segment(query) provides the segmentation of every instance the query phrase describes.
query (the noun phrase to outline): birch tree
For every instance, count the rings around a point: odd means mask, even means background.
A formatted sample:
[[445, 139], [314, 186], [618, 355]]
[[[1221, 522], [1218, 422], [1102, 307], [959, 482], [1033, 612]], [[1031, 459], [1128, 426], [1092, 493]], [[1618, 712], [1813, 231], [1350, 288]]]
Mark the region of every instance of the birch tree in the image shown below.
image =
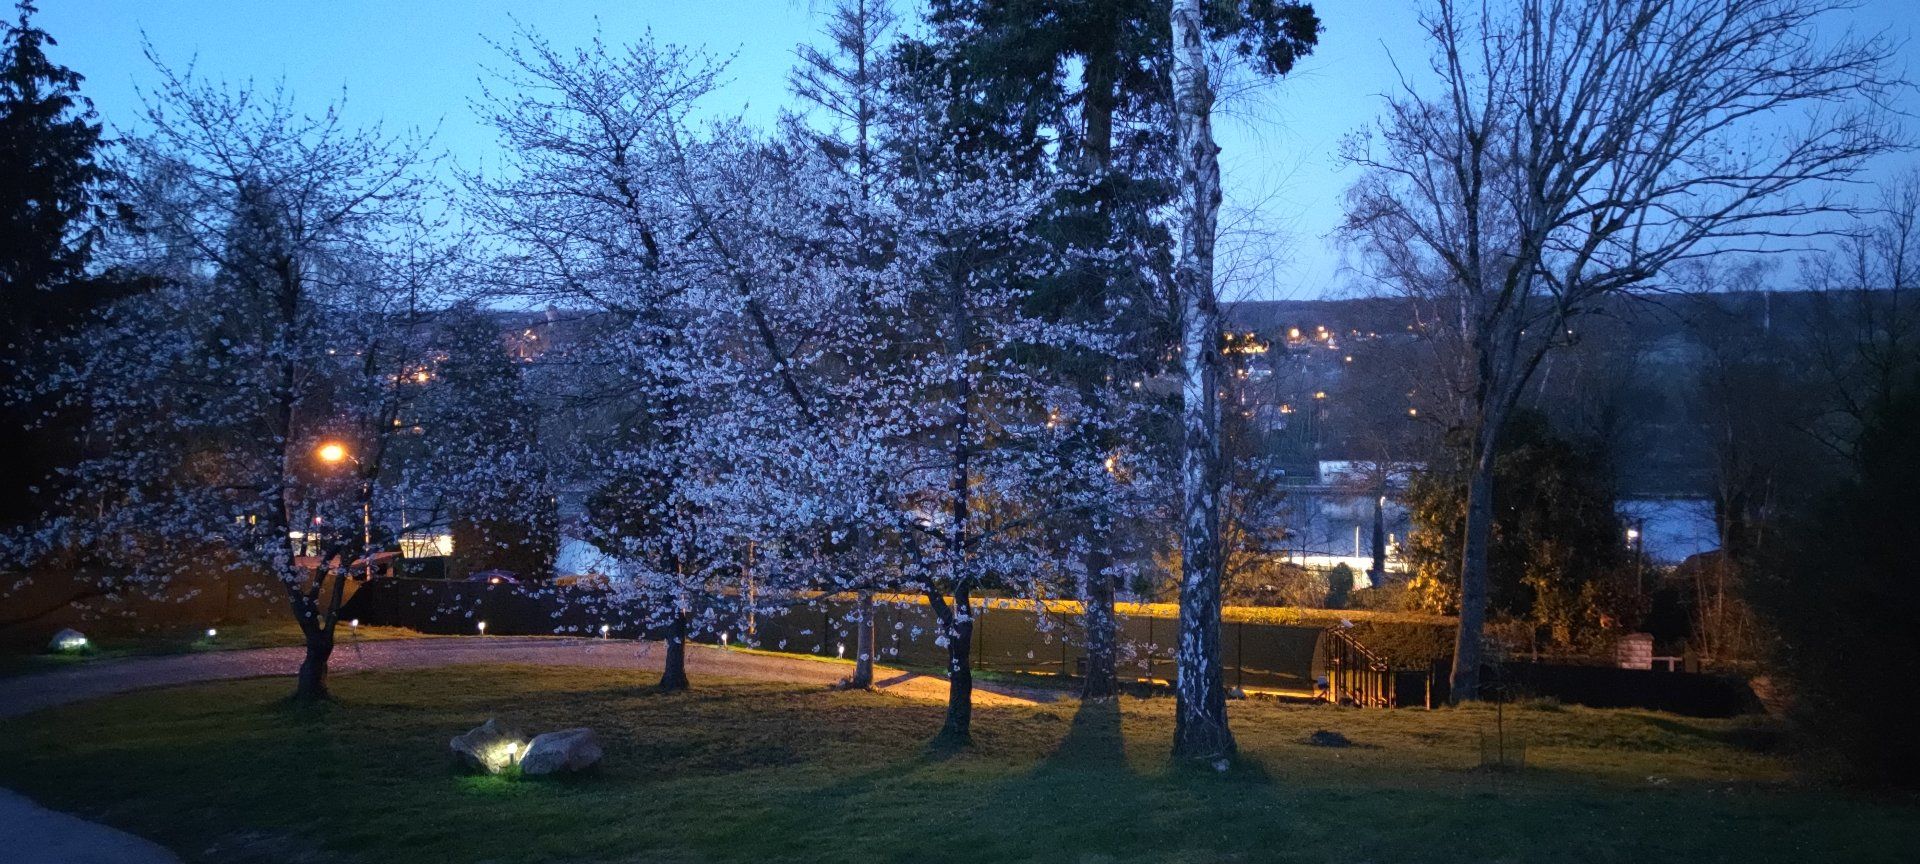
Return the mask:
[[1221, 453], [1219, 437], [1222, 327], [1213, 276], [1214, 252], [1221, 198], [1220, 171], [1211, 121], [1215, 93], [1210, 78], [1199, 0], [1175, 3], [1172, 9], [1174, 102], [1181, 178], [1181, 215], [1180, 256], [1175, 272], [1179, 303], [1182, 408], [1180, 616], [1177, 655], [1175, 757], [1209, 761], [1221, 760], [1235, 753], [1235, 744], [1228, 726], [1219, 641], [1222, 570], [1220, 525]]
[[[991, 82], [981, 90], [979, 110], [1004, 117], [1003, 146], [1024, 158], [1048, 162], [1075, 182], [1054, 204], [1041, 233], [1054, 247], [1062, 272], [1037, 293], [1041, 314], [1100, 328], [1121, 340], [1115, 352], [1055, 357], [1058, 374], [1079, 388], [1079, 401], [1103, 407], [1100, 414], [1077, 421], [1062, 438], [1080, 448], [1082, 462], [1097, 466], [1124, 452], [1130, 481], [1117, 487], [1118, 475], [1099, 470], [1079, 476], [1086, 486], [1061, 489], [1081, 503], [1062, 511], [1075, 560], [1087, 652], [1086, 698], [1108, 698], [1117, 690], [1114, 591], [1137, 537], [1120, 530], [1142, 514], [1106, 506], [1140, 500], [1140, 482], [1166, 474], [1143, 461], [1164, 448], [1167, 423], [1149, 415], [1170, 407], [1164, 394], [1130, 385], [1166, 374], [1173, 365], [1173, 228], [1166, 219], [1178, 177], [1168, 80], [1171, 55], [1168, 0], [1068, 0], [1038, 5], [1017, 0], [936, 0], [928, 5], [935, 40], [951, 46], [970, 76]], [[1318, 23], [1310, 6], [1292, 1], [1234, 0], [1204, 3], [1202, 22], [1209, 45], [1261, 75], [1283, 75], [1317, 35]]]
[[1896, 85], [1883, 71], [1889, 48], [1883, 41], [1833, 37], [1820, 29], [1845, 0], [1509, 0], [1481, 5], [1438, 0], [1423, 20], [1434, 52], [1428, 82], [1409, 81], [1388, 103], [1376, 130], [1347, 144], [1346, 157], [1366, 171], [1350, 192], [1346, 233], [1363, 253], [1371, 278], [1416, 303], [1423, 333], [1441, 344], [1458, 421], [1470, 442], [1468, 507], [1462, 554], [1460, 625], [1452, 672], [1453, 698], [1478, 699], [1488, 595], [1487, 561], [1494, 502], [1492, 470], [1501, 434], [1539, 364], [1579, 316], [1607, 297], [1650, 285], [1676, 263], [1730, 251], [1773, 251], [1832, 226], [1822, 217], [1844, 207], [1830, 185], [1852, 179], [1865, 161], [1896, 146], [1877, 110]]
[[1201, 27], [1202, 5], [1195, 0], [1172, 5], [1174, 114], [1181, 171], [1181, 225], [1179, 258], [1175, 273], [1178, 302], [1182, 406], [1180, 615], [1177, 654], [1175, 756], [1214, 762], [1232, 755], [1236, 748], [1227, 722], [1219, 643], [1220, 599], [1222, 576], [1219, 497], [1221, 486], [1219, 407], [1221, 321], [1212, 270], [1221, 196], [1218, 147], [1213, 138], [1211, 115], [1215, 97]]

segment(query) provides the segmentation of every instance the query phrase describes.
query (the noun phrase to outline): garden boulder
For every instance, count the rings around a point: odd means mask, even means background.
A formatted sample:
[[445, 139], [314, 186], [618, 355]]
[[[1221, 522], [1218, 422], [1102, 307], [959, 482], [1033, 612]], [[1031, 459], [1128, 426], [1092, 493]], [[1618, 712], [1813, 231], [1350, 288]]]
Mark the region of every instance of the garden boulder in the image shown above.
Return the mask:
[[471, 768], [489, 773], [498, 773], [520, 762], [529, 748], [526, 738], [517, 730], [491, 717], [482, 725], [450, 740], [451, 751]]
[[59, 652], [78, 651], [88, 647], [88, 640], [86, 636], [77, 630], [68, 628], [58, 631], [52, 638], [48, 647], [50, 651]]
[[603, 751], [593, 731], [587, 728], [575, 728], [541, 734], [532, 739], [520, 761], [522, 773], [530, 777], [560, 773], [577, 773], [593, 767], [602, 757]]

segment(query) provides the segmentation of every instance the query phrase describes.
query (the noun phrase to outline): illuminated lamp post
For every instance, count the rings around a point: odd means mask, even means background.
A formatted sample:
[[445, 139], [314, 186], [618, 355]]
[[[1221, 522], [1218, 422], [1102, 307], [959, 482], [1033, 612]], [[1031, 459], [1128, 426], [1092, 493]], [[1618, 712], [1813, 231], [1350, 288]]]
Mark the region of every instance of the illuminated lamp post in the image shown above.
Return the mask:
[[1630, 547], [1633, 551], [1636, 571], [1636, 589], [1643, 597], [1646, 592], [1644, 540], [1644, 519], [1636, 519], [1626, 531], [1626, 537]]
[[[371, 544], [371, 522], [370, 518], [371, 480], [363, 476], [361, 489], [363, 524], [363, 539], [362, 556], [365, 563], [365, 577], [370, 581], [373, 576], [373, 564]], [[321, 444], [315, 451], [315, 455], [322, 463], [332, 466], [350, 462], [357, 468], [363, 468], [361, 461], [356, 457], [341, 443], [329, 441]]]

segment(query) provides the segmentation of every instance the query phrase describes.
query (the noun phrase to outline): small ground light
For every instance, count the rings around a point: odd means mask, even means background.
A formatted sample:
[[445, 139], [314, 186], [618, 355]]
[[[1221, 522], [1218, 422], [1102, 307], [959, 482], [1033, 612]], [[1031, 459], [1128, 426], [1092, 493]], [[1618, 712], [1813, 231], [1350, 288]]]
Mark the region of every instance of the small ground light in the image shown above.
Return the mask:
[[837, 658], [844, 659], [845, 646], [843, 642], [837, 645]]
[[206, 632], [206, 637], [211, 640], [217, 637], [217, 629], [213, 628], [209, 628]]
[[599, 629], [601, 638], [605, 639], [609, 636], [610, 629], [609, 625], [602, 624]]
[[727, 647], [729, 636], [725, 633], [721, 633], [720, 637], [723, 647]]
[[482, 621], [477, 622], [477, 628], [480, 635], [484, 635], [486, 630], [486, 623], [483, 619]]
[[359, 623], [358, 619], [356, 618], [350, 620], [349, 624], [351, 629], [357, 630]]

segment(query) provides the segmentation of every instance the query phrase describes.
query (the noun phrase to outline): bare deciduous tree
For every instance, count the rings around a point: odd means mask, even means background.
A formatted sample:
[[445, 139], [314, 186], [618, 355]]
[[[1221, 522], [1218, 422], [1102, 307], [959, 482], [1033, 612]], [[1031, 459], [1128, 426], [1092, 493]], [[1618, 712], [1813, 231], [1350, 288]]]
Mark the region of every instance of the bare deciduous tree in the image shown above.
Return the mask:
[[1883, 192], [1876, 216], [1846, 238], [1834, 254], [1812, 258], [1803, 275], [1803, 285], [1813, 293], [1812, 319], [1805, 328], [1806, 342], [1801, 348], [1811, 361], [1814, 376], [1825, 393], [1821, 415], [1811, 424], [1814, 435], [1837, 454], [1851, 460], [1861, 431], [1876, 408], [1890, 403], [1900, 389], [1912, 381], [1916, 363], [1920, 363], [1920, 245], [1920, 173], [1909, 173]]
[[1880, 40], [1828, 40], [1815, 31], [1827, 15], [1850, 5], [1842, 0], [1506, 0], [1477, 6], [1439, 0], [1424, 22], [1434, 48], [1435, 90], [1421, 93], [1412, 82], [1390, 98], [1376, 135], [1350, 141], [1345, 155], [1367, 171], [1350, 191], [1346, 233], [1365, 254], [1374, 278], [1419, 306], [1425, 334], [1441, 342], [1450, 358], [1446, 372], [1470, 446], [1468, 517], [1463, 548], [1460, 627], [1452, 674], [1455, 699], [1477, 699], [1487, 598], [1487, 556], [1493, 510], [1492, 467], [1498, 439], [1537, 366], [1574, 319], [1604, 298], [1646, 285], [1675, 263], [1729, 251], [1767, 251], [1824, 229], [1821, 216], [1842, 210], [1829, 185], [1851, 179], [1867, 159], [1897, 147], [1878, 110], [1897, 84], [1883, 72], [1890, 48]]

